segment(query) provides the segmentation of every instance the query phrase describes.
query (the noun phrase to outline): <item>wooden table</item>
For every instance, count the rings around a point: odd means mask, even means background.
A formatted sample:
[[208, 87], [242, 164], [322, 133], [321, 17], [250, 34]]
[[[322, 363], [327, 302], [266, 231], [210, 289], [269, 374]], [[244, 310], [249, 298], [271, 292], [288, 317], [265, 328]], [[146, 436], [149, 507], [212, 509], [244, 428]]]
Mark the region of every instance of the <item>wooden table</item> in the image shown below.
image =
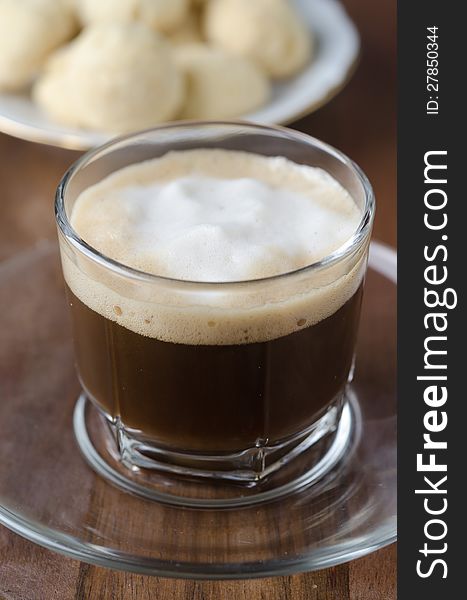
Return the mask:
[[[126, 599], [263, 600], [392, 600], [396, 598], [395, 585], [396, 550], [394, 545], [354, 562], [314, 573], [252, 581], [218, 582], [199, 582], [153, 578], [94, 567], [53, 553], [32, 544], [0, 526], [0, 600], [63, 600]], [[396, 244], [396, 126], [395, 121], [396, 37], [395, 0], [346, 0], [345, 4], [359, 27], [363, 41], [363, 51], [359, 68], [351, 83], [336, 99], [316, 113], [293, 125], [338, 147], [351, 156], [367, 173], [376, 191], [378, 206], [374, 237], [391, 245]], [[61, 175], [78, 154], [47, 147], [30, 144], [0, 134], [0, 262], [44, 239], [55, 239], [55, 229], [52, 210], [54, 190]]]

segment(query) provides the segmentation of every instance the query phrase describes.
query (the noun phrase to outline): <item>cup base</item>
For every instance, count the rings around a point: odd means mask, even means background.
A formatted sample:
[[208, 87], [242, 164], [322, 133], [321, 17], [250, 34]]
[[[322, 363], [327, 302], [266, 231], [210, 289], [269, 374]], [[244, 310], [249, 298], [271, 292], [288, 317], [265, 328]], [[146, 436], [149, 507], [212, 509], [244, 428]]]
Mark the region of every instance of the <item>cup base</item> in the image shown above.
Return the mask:
[[303, 487], [317, 483], [325, 475], [335, 468], [344, 455], [348, 454], [358, 437], [360, 419], [357, 400], [353, 389], [347, 388], [342, 409], [334, 405], [309, 430], [285, 444], [274, 447], [259, 447], [236, 454], [219, 456], [185, 455], [155, 448], [131, 437], [118, 421], [112, 425], [83, 393], [79, 398], [74, 410], [74, 432], [80, 449], [90, 466], [108, 481], [128, 491], [152, 500], [178, 505], [197, 507], [222, 507], [247, 505], [277, 498]]

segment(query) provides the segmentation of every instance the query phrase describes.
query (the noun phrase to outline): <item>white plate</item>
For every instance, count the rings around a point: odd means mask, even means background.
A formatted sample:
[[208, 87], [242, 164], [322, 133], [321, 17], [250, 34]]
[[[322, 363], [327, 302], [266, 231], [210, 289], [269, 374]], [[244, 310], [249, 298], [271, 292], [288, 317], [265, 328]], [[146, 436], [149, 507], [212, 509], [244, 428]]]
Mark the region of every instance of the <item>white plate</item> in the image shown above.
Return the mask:
[[[342, 6], [337, 0], [293, 0], [302, 16], [303, 21], [307, 23], [314, 35], [316, 45], [313, 60], [299, 75], [285, 82], [274, 85], [272, 98], [268, 104], [255, 112], [241, 116], [244, 119], [266, 124], [285, 124], [315, 110], [331, 99], [343, 86], [351, 74], [359, 53], [360, 44], [358, 32]], [[61, 126], [50, 120], [31, 100], [26, 94], [12, 94], [0, 93], [0, 130], [11, 135], [32, 141], [78, 150], [86, 150], [110, 139], [112, 135]]]

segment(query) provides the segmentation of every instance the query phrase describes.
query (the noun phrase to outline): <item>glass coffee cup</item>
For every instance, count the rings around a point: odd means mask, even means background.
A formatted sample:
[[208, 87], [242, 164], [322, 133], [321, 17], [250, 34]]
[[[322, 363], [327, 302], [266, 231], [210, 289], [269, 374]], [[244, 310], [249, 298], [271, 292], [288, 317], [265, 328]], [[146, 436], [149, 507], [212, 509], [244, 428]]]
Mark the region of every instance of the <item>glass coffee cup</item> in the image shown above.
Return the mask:
[[[132, 471], [147, 470], [216, 481], [221, 480], [257, 486], [311, 448], [310, 470], [323, 461], [339, 431], [351, 376], [375, 201], [370, 184], [358, 166], [331, 146], [298, 132], [243, 123], [179, 123], [120, 138], [83, 156], [65, 175], [57, 190], [56, 213], [63, 270], [72, 317], [77, 371], [86, 399], [99, 411], [111, 429], [118, 459]], [[359, 223], [342, 245], [321, 260], [279, 275], [236, 281], [192, 281], [140, 271], [101, 253], [78, 236], [70, 221], [73, 208], [81, 193], [120, 169], [175, 152], [196, 149], [219, 149], [272, 157], [281, 156], [295, 163], [322, 168], [347, 190], [360, 211]], [[350, 438], [350, 431], [339, 442], [341, 456]]]

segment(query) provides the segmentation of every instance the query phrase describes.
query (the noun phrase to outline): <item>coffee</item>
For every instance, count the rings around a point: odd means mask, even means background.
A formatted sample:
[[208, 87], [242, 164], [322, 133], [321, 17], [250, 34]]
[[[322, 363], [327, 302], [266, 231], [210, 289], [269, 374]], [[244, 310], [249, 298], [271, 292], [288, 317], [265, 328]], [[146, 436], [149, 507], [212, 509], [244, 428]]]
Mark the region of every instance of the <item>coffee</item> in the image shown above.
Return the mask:
[[85, 391], [111, 420], [118, 420], [127, 430], [169, 449], [202, 452], [236, 452], [259, 445], [276, 445], [306, 430], [342, 395], [352, 363], [359, 314], [365, 258], [363, 253], [349, 272], [337, 264], [315, 274], [311, 284], [306, 270], [283, 276], [318, 261], [344, 245], [356, 229], [362, 215], [350, 195], [324, 171], [277, 158], [223, 150], [194, 150], [168, 153], [164, 157], [122, 169], [83, 192], [76, 202], [70, 220], [80, 237], [104, 255], [134, 269], [160, 278], [134, 272], [132, 284], [116, 273], [104, 273], [94, 264], [77, 264], [63, 255], [64, 272], [73, 316], [78, 370]]
[[135, 333], [102, 316], [90, 309], [69, 290], [69, 298], [76, 327], [76, 355], [83, 386], [86, 392], [107, 415], [120, 418], [128, 430], [143, 431], [146, 436], [165, 445], [187, 450], [234, 451], [252, 447], [259, 441], [273, 445], [305, 429], [321, 416], [328, 405], [339, 396], [346, 381], [353, 355], [362, 287], [331, 316], [310, 327], [271, 341], [237, 345], [188, 345], [165, 342]]

